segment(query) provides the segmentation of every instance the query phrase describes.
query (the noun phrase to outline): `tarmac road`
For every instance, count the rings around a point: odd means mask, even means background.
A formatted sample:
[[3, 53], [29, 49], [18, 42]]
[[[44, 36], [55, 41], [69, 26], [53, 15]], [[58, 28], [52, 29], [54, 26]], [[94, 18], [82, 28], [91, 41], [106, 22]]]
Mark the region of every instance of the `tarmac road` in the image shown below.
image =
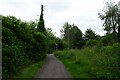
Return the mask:
[[46, 58], [46, 62], [43, 66], [41, 70], [40, 68], [40, 72], [39, 70], [36, 76], [34, 77], [36, 78], [72, 78], [72, 77], [65, 67], [62, 62], [57, 59], [53, 54], [48, 54]]

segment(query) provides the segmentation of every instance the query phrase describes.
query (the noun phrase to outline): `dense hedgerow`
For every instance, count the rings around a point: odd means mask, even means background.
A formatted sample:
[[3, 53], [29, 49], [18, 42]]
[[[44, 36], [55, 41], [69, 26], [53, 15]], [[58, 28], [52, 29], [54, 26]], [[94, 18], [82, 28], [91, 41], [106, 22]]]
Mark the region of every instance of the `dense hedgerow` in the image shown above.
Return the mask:
[[[2, 49], [3, 69], [2, 68], [3, 74], [3, 78], [7, 78], [12, 77], [12, 76], [17, 74], [20, 73], [21, 69], [22, 68], [26, 66], [39, 61], [45, 58], [47, 50], [47, 36], [46, 36], [43, 34], [39, 32], [35, 31], [35, 27], [31, 32], [31, 29], [28, 27], [31, 27], [31, 25], [29, 25], [29, 23], [21, 21], [21, 20], [16, 18], [12, 16], [6, 16], [8, 17], [3, 16], [2, 23], [3, 28], [2, 31]], [[33, 25], [32, 27], [34, 27]]]

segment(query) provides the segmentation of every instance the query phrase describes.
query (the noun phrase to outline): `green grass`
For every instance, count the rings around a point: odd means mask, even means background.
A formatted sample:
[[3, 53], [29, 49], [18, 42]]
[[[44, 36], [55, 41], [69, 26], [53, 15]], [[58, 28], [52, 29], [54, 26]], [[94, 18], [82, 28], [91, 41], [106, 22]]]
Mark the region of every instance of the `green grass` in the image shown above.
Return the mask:
[[71, 60], [69, 60], [61, 59], [61, 60], [67, 68], [68, 70], [69, 72], [70, 70], [71, 75], [75, 78], [91, 78], [93, 76], [91, 75], [90, 75], [88, 70], [90, 70], [85, 67], [81, 67], [80, 65], [74, 64], [75, 63]]
[[64, 64], [70, 72], [74, 78], [120, 78], [120, 44], [115, 44], [111, 46], [103, 47], [85, 48], [81, 50], [69, 50], [59, 51], [55, 52], [55, 54]]
[[39, 62], [34, 64], [23, 69], [21, 73], [14, 77], [15, 78], [31, 78], [35, 77], [35, 76], [42, 66], [44, 62], [45, 61], [41, 61]]

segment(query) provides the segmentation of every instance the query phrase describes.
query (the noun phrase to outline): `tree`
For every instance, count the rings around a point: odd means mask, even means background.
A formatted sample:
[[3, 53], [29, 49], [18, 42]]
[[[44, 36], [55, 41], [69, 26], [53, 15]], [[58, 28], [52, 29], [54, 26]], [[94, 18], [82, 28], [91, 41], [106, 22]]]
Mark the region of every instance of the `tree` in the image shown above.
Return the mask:
[[118, 41], [120, 41], [120, 27], [119, 29], [120, 23], [120, 6], [119, 8], [120, 4], [115, 4], [115, 3], [111, 1], [107, 1], [105, 9], [100, 13], [98, 14], [100, 18], [100, 19], [104, 21], [103, 26], [104, 26], [104, 30], [107, 31], [106, 35], [109, 36], [108, 40], [112, 40], [110, 42], [114, 43]]
[[85, 33], [84, 38], [85, 36], [85, 40], [94, 39], [96, 38], [96, 35], [94, 31], [90, 28], [86, 30]]
[[118, 30], [118, 40], [120, 43], [120, 15], [119, 13], [119, 18], [118, 23], [119, 21]]
[[67, 44], [68, 46], [68, 50], [70, 48], [71, 38], [71, 31], [72, 27], [67, 21], [64, 25], [62, 30], [61, 31], [63, 39]]
[[68, 49], [71, 48], [82, 48], [83, 44], [82, 32], [81, 31], [78, 27], [73, 24], [74, 25], [72, 25], [67, 22], [68, 23], [65, 23], [61, 32], [62, 32], [63, 40], [64, 41], [67, 43], [68, 47]]
[[47, 28], [46, 30], [47, 34], [48, 44], [47, 43], [48, 49], [48, 53], [50, 53], [50, 54], [54, 52], [55, 50], [56, 38], [56, 37], [53, 32], [51, 28]]
[[44, 8], [43, 10], [43, 5], [41, 5], [41, 13], [40, 17], [37, 28], [39, 32], [41, 32], [45, 34], [46, 34], [46, 29], [45, 28], [43, 16], [44, 14], [43, 15]]
[[118, 6], [118, 13], [117, 15], [118, 19], [117, 17], [118, 29], [118, 40], [120, 43], [120, 0], [118, 4], [119, 8]]
[[107, 31], [107, 34], [114, 33], [116, 33], [116, 30], [118, 26], [117, 21], [116, 23], [117, 19], [118, 8], [117, 4], [114, 4], [114, 2], [108, 1], [106, 4], [106, 6], [104, 10], [102, 10], [102, 12], [98, 14], [100, 19], [104, 21], [103, 27], [104, 26], [105, 27], [104, 30]]
[[83, 41], [82, 32], [78, 27], [73, 24], [71, 32], [72, 33], [71, 36], [71, 46], [72, 48], [76, 48], [81, 49], [83, 46]]

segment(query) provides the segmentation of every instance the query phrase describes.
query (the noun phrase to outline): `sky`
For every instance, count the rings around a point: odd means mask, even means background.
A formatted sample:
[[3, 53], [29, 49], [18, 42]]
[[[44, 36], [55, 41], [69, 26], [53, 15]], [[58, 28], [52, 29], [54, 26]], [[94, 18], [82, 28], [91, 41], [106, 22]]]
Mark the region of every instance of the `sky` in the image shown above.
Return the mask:
[[[0, 0], [0, 14], [5, 15], [3, 16], [12, 15], [18, 18], [19, 18], [24, 21], [36, 21], [34, 20], [39, 19], [41, 11], [41, 5], [44, 5], [44, 16], [45, 24], [46, 28], [52, 28], [53, 32], [56, 32], [55, 36], [60, 37], [60, 31], [65, 23], [68, 22], [68, 23], [77, 25], [82, 32], [84, 33], [87, 28], [90, 28], [98, 34], [102, 36], [106, 33], [105, 32], [103, 29], [105, 27], [102, 27], [103, 21], [102, 22], [98, 16], [98, 13], [102, 10], [105, 5], [104, 2], [104, 0]], [[118, 2], [120, 0], [115, 0], [115, 2]]]

